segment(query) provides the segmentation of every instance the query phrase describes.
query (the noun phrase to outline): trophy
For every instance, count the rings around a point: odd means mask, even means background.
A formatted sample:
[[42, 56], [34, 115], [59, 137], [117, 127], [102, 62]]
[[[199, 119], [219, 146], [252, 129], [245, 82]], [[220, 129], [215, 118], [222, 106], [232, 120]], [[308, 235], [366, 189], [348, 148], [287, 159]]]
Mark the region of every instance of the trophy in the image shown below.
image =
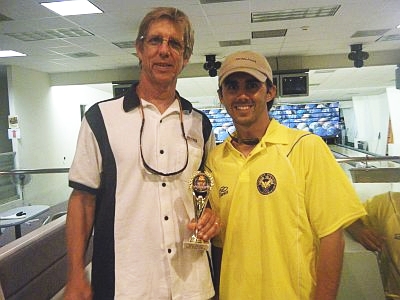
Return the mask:
[[[195, 221], [197, 223], [204, 211], [208, 202], [209, 197], [209, 193], [213, 184], [213, 177], [207, 172], [197, 171], [191, 179], [189, 183], [189, 188], [192, 192], [193, 204], [194, 205]], [[184, 241], [183, 246], [185, 248], [199, 250], [207, 250], [209, 247], [209, 242], [206, 242], [201, 239], [197, 237], [198, 231], [196, 228], [189, 240]]]

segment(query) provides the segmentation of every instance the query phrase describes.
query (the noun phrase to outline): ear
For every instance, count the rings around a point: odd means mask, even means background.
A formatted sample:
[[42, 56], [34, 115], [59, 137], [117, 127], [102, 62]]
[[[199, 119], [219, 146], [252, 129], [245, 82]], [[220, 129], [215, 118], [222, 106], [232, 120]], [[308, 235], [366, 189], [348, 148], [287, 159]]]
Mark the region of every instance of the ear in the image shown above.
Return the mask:
[[220, 103], [224, 105], [223, 100], [222, 88], [220, 86], [217, 91], [220, 102]]
[[270, 88], [269, 88], [266, 94], [266, 98], [267, 102], [271, 101], [272, 100], [276, 97], [276, 86], [274, 85]]
[[142, 62], [142, 53], [143, 47], [140, 46], [136, 44], [135, 46], [136, 50], [136, 54], [140, 62], [141, 60]]
[[186, 59], [184, 57], [183, 61], [182, 70], [185, 68], [188, 63], [190, 58]]
[[219, 99], [221, 100], [222, 98], [222, 88], [218, 88], [217, 92], [218, 94]]

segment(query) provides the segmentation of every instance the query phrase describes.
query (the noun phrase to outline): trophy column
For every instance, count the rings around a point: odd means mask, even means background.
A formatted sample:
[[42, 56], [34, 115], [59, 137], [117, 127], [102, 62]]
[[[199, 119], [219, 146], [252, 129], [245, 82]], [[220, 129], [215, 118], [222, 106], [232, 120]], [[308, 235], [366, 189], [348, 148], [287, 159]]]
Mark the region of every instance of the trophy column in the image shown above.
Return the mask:
[[[213, 179], [211, 175], [207, 172], [197, 171], [192, 178], [189, 183], [189, 188], [192, 192], [193, 203], [194, 207], [195, 221], [197, 223], [204, 211], [207, 205], [210, 191], [213, 185]], [[203, 251], [208, 249], [210, 243], [198, 238], [198, 230], [196, 229], [188, 240], [183, 242], [183, 247], [188, 249], [201, 250]]]

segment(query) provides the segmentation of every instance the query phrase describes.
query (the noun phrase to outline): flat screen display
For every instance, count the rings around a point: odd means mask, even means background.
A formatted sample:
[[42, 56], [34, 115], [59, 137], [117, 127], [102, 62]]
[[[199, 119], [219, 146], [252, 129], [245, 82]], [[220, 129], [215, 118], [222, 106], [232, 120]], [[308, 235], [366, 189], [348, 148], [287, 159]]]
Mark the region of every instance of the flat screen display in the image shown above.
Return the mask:
[[308, 73], [303, 73], [299, 74], [292, 74], [280, 75], [280, 79], [279, 92], [281, 97], [308, 96], [309, 92], [308, 83]]

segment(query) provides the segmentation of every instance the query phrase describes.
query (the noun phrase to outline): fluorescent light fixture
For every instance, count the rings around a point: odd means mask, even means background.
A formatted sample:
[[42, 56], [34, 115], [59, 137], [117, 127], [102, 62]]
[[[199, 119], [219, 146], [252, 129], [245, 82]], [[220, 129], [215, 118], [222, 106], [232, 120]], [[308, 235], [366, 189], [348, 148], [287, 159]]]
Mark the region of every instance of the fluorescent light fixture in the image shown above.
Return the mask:
[[90, 2], [86, 0], [68, 0], [66, 1], [49, 2], [45, 2], [39, 3], [42, 5], [58, 14], [63, 16], [72, 15], [92, 14], [99, 13], [104, 13]]
[[0, 57], [13, 57], [22, 56], [26, 56], [26, 54], [18, 52], [11, 50], [0, 50]]

